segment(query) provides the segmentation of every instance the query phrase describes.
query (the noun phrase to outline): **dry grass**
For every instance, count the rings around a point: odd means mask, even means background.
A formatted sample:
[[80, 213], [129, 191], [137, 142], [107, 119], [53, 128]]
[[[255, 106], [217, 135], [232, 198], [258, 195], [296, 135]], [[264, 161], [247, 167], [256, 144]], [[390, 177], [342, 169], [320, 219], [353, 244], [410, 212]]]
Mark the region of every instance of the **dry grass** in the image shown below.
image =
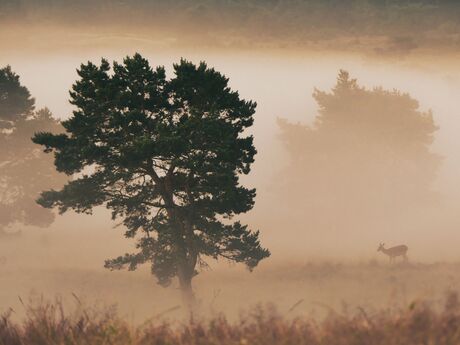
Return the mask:
[[[204, 314], [216, 316], [222, 313], [232, 322], [237, 321], [242, 310], [257, 304], [275, 303], [280, 313], [292, 318], [307, 315], [312, 319], [321, 320], [332, 310], [345, 314], [357, 312], [360, 306], [373, 315], [384, 309], [394, 314], [416, 300], [430, 301], [430, 307], [439, 313], [444, 307], [444, 297], [447, 290], [460, 291], [460, 263], [446, 263], [430, 264], [414, 263], [389, 265], [382, 257], [382, 262], [359, 262], [355, 263], [313, 262], [306, 263], [298, 262], [263, 265], [252, 273], [248, 273], [243, 267], [218, 267], [210, 271], [202, 272], [196, 279], [194, 286]], [[17, 297], [38, 299], [40, 295], [61, 297], [65, 310], [71, 310], [76, 301], [72, 294], [78, 295], [84, 305], [99, 305], [98, 309], [104, 309], [104, 306], [116, 304], [119, 315], [133, 324], [140, 324], [153, 315], [159, 315], [176, 306], [181, 297], [175, 286], [165, 289], [158, 286], [147, 268], [136, 272], [112, 272], [102, 269], [92, 269], [27, 267], [20, 262], [16, 263], [11, 259], [4, 267], [0, 267], [0, 313], [11, 307], [15, 310], [12, 318], [17, 321], [25, 316], [25, 310]], [[182, 319], [184, 308], [177, 308], [165, 314], [170, 319]], [[298, 301], [303, 301], [293, 309], [289, 311]]]
[[12, 311], [5, 312], [0, 319], [0, 345], [94, 344], [133, 345], [155, 344], [160, 345], [174, 344], [187, 345], [225, 345], [248, 344], [259, 345], [282, 344], [335, 345], [414, 344], [460, 344], [460, 304], [456, 293], [449, 293], [445, 299], [445, 307], [439, 311], [433, 310], [427, 302], [412, 303], [406, 308], [396, 311], [382, 310], [372, 315], [367, 314], [362, 308], [352, 315], [332, 313], [323, 321], [319, 322], [307, 317], [291, 319], [281, 315], [271, 306], [256, 308], [235, 322], [230, 322], [222, 315], [209, 320], [198, 321], [194, 318], [185, 323], [172, 323], [151, 320], [140, 326], [135, 327], [118, 316], [114, 308], [99, 311], [93, 308], [83, 308], [80, 304], [72, 313], [66, 313], [60, 302], [48, 303], [41, 301], [37, 304], [26, 307], [28, 313], [22, 322], [12, 321]]

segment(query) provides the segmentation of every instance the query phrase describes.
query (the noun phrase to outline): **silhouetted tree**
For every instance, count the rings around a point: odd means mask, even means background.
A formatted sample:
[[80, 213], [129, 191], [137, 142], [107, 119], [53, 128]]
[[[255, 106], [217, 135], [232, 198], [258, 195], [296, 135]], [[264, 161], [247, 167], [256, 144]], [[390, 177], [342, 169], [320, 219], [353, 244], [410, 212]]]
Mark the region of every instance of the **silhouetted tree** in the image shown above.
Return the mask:
[[6, 234], [5, 229], [15, 223], [44, 227], [48, 226], [53, 222], [54, 216], [50, 210], [43, 209], [35, 202], [44, 188], [56, 188], [63, 185], [66, 175], [56, 173], [52, 160], [49, 156], [42, 153], [31, 140], [36, 131], [43, 131], [58, 132], [63, 130], [58, 121], [54, 119], [48, 109], [34, 110], [34, 101], [26, 87], [22, 86], [18, 77], [9, 66], [0, 70], [0, 220], [0, 234]]
[[10, 65], [0, 70], [0, 129], [11, 129], [17, 121], [21, 119], [24, 120], [33, 113], [35, 100], [31, 96], [27, 88], [21, 85], [19, 80], [19, 76], [12, 71]]
[[256, 152], [252, 137], [243, 135], [244, 130], [252, 125], [256, 104], [239, 99], [238, 93], [230, 90], [227, 78], [202, 63], [198, 66], [184, 60], [174, 66], [175, 77], [167, 81], [163, 67], [152, 69], [147, 61], [138, 54], [125, 59], [123, 64], [114, 63], [112, 74], [110, 64], [103, 59], [99, 67], [91, 63], [81, 66], [78, 72], [80, 79], [72, 86], [71, 101], [77, 108], [72, 117], [62, 123], [68, 133], [59, 135], [47, 133], [36, 134], [34, 141], [45, 146], [47, 152], [54, 151], [56, 169], [69, 175], [79, 173], [80, 177], [68, 183], [62, 190], [44, 192], [38, 203], [46, 207], [58, 207], [61, 213], [71, 209], [89, 214], [95, 206], [104, 205], [111, 210], [113, 219], [122, 218], [127, 230], [124, 236], [132, 238], [139, 234], [137, 244], [138, 252], [106, 261], [106, 268], [135, 270], [138, 265], [149, 262], [153, 273], [165, 287], [177, 276], [186, 301], [193, 302], [192, 279], [197, 273], [197, 267], [204, 264], [203, 257], [221, 258], [244, 263], [252, 270], [262, 258], [269, 257], [269, 252], [259, 245], [259, 232], [251, 232], [245, 225], [229, 221], [234, 215], [248, 211], [253, 207], [255, 191], [239, 185], [239, 174], [248, 174]]
[[375, 221], [375, 215], [391, 218], [393, 212], [399, 210], [406, 212], [414, 204], [422, 203], [433, 197], [432, 186], [441, 158], [429, 151], [436, 129], [431, 112], [420, 112], [418, 102], [408, 95], [395, 90], [387, 91], [381, 88], [367, 89], [358, 85], [356, 79], [351, 79], [346, 71], [340, 71], [337, 82], [331, 93], [315, 90], [313, 96], [319, 107], [319, 113], [313, 126], [298, 124], [291, 124], [284, 120], [279, 121], [282, 133], [282, 141], [289, 153], [290, 162], [283, 175], [282, 189], [293, 207], [301, 209], [307, 219], [317, 218], [317, 224], [336, 222], [342, 227], [347, 219], [362, 221], [367, 217]]

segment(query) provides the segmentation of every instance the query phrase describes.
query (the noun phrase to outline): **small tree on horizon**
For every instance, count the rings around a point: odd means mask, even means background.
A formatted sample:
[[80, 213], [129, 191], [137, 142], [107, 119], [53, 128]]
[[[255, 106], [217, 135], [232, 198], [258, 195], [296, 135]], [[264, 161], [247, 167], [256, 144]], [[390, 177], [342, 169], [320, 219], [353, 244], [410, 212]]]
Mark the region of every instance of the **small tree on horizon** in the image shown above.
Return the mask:
[[162, 286], [168, 286], [174, 277], [178, 278], [186, 303], [193, 303], [192, 279], [206, 257], [245, 263], [250, 270], [270, 253], [259, 244], [259, 232], [251, 232], [246, 225], [231, 221], [233, 216], [251, 210], [254, 204], [255, 190], [240, 186], [239, 174], [248, 174], [256, 153], [252, 136], [244, 136], [244, 130], [252, 125], [256, 104], [242, 99], [228, 87], [228, 79], [202, 62], [197, 66], [184, 60], [174, 66], [175, 77], [167, 81], [164, 67], [151, 68], [147, 60], [137, 54], [126, 58], [122, 64], [113, 63], [113, 69], [104, 58], [98, 67], [92, 63], [82, 64], [78, 72], [80, 79], [72, 86], [71, 102], [77, 108], [69, 119], [63, 122], [66, 134], [39, 133], [33, 139], [35, 143], [45, 145], [45, 152], [54, 152], [57, 170], [76, 177], [61, 190], [44, 192], [38, 202], [45, 207], [58, 207], [61, 213], [71, 209], [81, 213], [91, 213], [94, 207], [102, 205], [111, 210], [113, 219], [122, 219], [126, 228], [125, 237], [137, 239], [137, 252], [106, 261], [106, 268], [135, 270], [140, 264], [150, 263], [152, 272]]

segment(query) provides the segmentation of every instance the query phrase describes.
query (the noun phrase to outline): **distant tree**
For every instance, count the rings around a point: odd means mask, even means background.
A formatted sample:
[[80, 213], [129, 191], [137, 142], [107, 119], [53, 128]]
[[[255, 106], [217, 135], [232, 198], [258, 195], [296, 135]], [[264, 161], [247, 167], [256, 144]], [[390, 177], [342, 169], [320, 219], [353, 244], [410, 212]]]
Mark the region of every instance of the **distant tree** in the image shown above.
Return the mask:
[[387, 91], [381, 88], [367, 89], [358, 85], [356, 79], [351, 79], [347, 71], [341, 71], [332, 92], [315, 91], [313, 95], [319, 107], [319, 112], [314, 125], [293, 124], [283, 120], [279, 120], [282, 141], [289, 154], [290, 160], [280, 179], [283, 192], [291, 207], [300, 209], [308, 220], [322, 223], [338, 222], [339, 226], [344, 226], [342, 220], [363, 221], [367, 216], [374, 223], [378, 214], [389, 219], [397, 211], [407, 212], [411, 205], [425, 202], [433, 197], [432, 187], [440, 161], [440, 157], [431, 152], [430, 148], [436, 129], [431, 112], [420, 112], [418, 102], [408, 95], [395, 90]]
[[23, 120], [33, 113], [35, 101], [31, 96], [27, 88], [21, 85], [19, 80], [19, 76], [12, 71], [10, 66], [0, 69], [0, 129], [11, 129], [19, 119]]
[[4, 235], [7, 228], [16, 223], [44, 227], [49, 226], [53, 221], [54, 217], [53, 213], [40, 207], [35, 202], [44, 188], [56, 188], [62, 186], [65, 180], [65, 175], [56, 173], [52, 160], [49, 156], [44, 154], [30, 141], [36, 131], [48, 131], [56, 133], [63, 130], [58, 121], [53, 118], [48, 109], [34, 110], [34, 101], [26, 87], [22, 86], [18, 77], [9, 66], [0, 70], [0, 185], [0, 234]]
[[256, 104], [242, 100], [228, 86], [228, 79], [203, 63], [198, 66], [184, 60], [174, 66], [175, 77], [167, 81], [163, 66], [152, 70], [147, 60], [138, 54], [125, 59], [123, 64], [114, 63], [112, 73], [110, 64], [103, 59], [99, 67], [91, 63], [81, 66], [78, 72], [80, 79], [72, 86], [71, 101], [77, 108], [72, 117], [62, 123], [68, 133], [57, 135], [46, 133], [37, 134], [33, 141], [46, 147], [46, 152], [55, 152], [55, 164], [58, 171], [80, 175], [61, 190], [44, 192], [38, 202], [45, 207], [58, 207], [61, 213], [69, 209], [89, 214], [95, 206], [104, 205], [111, 210], [113, 219], [121, 218], [126, 228], [125, 236], [131, 239], [139, 235], [137, 243], [138, 252], [106, 261], [106, 268], [135, 270], [140, 264], [150, 263], [152, 272], [160, 284], [166, 286], [177, 276], [186, 302], [193, 303], [192, 280], [199, 266], [205, 265], [204, 257], [223, 258], [236, 262], [243, 262], [252, 270], [260, 260], [269, 256], [269, 252], [259, 245], [259, 232], [251, 232], [246, 225], [230, 221], [234, 215], [249, 211], [254, 205], [255, 190], [240, 186], [239, 174], [248, 174], [256, 152], [252, 136], [244, 136], [244, 130], [252, 125]]

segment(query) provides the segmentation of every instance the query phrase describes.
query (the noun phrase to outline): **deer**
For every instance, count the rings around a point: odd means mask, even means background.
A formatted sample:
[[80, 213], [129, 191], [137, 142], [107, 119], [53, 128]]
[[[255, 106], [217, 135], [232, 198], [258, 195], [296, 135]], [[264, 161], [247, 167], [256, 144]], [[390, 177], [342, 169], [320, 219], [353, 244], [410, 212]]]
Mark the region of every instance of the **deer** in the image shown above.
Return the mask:
[[408, 247], [405, 245], [400, 245], [389, 248], [388, 249], [384, 248], [385, 244], [384, 243], [380, 243], [378, 248], [377, 251], [380, 251], [388, 256], [391, 264], [395, 259], [396, 257], [401, 256], [403, 257], [404, 261], [408, 261], [407, 255]]

